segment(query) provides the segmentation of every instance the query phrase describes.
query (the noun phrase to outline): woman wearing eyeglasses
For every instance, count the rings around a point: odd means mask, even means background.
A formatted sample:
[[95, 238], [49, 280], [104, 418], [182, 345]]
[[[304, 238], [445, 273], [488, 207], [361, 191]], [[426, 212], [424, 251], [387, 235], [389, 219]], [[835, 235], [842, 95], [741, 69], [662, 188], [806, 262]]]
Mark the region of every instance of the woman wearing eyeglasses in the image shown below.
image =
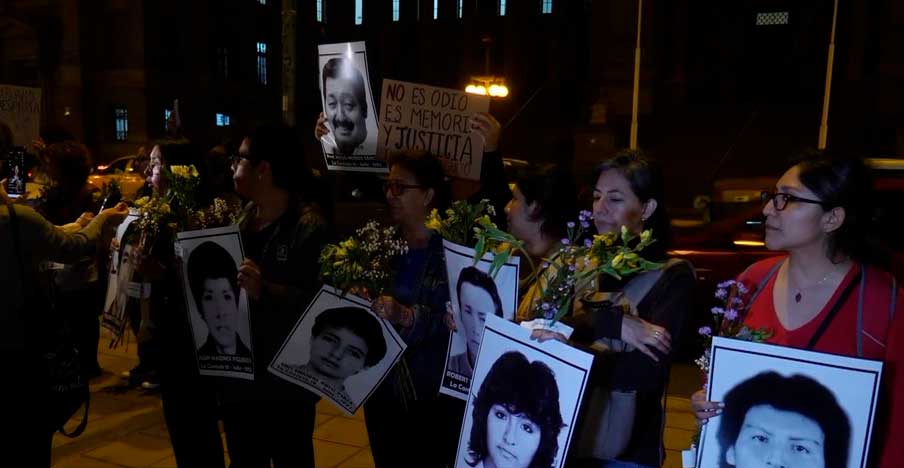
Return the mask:
[[365, 416], [374, 462], [377, 467], [444, 467], [452, 460], [464, 406], [457, 400], [438, 395], [450, 333], [443, 320], [449, 295], [441, 237], [425, 228], [425, 219], [433, 208], [445, 210], [450, 197], [441, 162], [436, 157], [426, 153], [408, 152], [392, 156], [389, 161], [390, 173], [384, 187], [391, 217], [410, 249], [396, 261], [393, 282], [388, 291], [373, 301], [373, 310], [393, 325], [408, 345], [403, 357], [374, 393], [365, 405]]
[[[755, 263], [738, 277], [753, 291], [744, 322], [751, 328], [765, 327], [773, 331], [770, 343], [792, 347], [886, 361], [886, 401], [898, 400], [892, 410], [901, 413], [904, 385], [894, 383], [904, 372], [896, 369], [904, 356], [902, 305], [897, 299], [902, 293], [894, 278], [882, 269], [889, 256], [883, 256], [872, 234], [872, 181], [868, 170], [861, 160], [811, 154], [789, 169], [777, 182], [775, 193], [764, 194], [765, 242], [769, 249], [788, 253]], [[878, 421], [876, 442], [901, 440], [904, 420], [900, 416]], [[706, 401], [706, 394], [702, 390], [693, 395], [692, 406], [698, 419], [703, 422], [721, 413], [722, 403]], [[891, 444], [885, 444], [886, 467], [902, 457], [890, 457]], [[876, 461], [880, 454], [875, 450], [871, 459]]]

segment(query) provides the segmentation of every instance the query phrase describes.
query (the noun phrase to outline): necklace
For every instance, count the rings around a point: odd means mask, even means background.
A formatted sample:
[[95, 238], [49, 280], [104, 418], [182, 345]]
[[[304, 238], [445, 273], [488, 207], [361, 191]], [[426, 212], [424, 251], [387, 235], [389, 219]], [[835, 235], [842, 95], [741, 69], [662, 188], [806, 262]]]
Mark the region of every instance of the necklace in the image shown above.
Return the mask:
[[835, 277], [835, 273], [830, 273], [822, 278], [821, 280], [812, 285], [808, 286], [804, 288], [797, 288], [797, 292], [794, 297], [796, 303], [800, 303], [803, 297], [802, 293], [802, 289], [814, 288], [824, 283], [830, 279]]

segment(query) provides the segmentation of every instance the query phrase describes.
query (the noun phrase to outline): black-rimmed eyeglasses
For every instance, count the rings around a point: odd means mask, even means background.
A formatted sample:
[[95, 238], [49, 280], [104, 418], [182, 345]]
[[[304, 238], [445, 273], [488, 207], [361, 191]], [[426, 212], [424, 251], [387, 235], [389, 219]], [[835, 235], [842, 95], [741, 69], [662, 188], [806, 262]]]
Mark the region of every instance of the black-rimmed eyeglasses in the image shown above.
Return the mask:
[[405, 184], [398, 181], [390, 180], [384, 181], [383, 187], [384, 193], [388, 192], [389, 193], [396, 197], [401, 196], [406, 190], [410, 189], [419, 188], [424, 188], [420, 185]]
[[825, 202], [800, 197], [790, 194], [778, 192], [774, 193], [763, 191], [761, 194], [761, 199], [764, 204], [771, 200], [774, 208], [777, 211], [782, 211], [792, 202], [815, 204], [825, 207]]

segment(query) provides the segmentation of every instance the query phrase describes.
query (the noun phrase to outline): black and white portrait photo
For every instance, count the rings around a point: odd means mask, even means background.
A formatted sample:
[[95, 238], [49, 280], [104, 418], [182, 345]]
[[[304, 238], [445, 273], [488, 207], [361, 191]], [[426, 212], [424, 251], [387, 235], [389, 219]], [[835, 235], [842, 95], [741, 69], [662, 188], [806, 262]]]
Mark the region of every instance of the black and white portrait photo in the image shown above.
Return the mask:
[[254, 372], [250, 332], [249, 306], [246, 293], [237, 285], [238, 267], [244, 257], [237, 225], [220, 228], [179, 233], [178, 241], [182, 256], [185, 297], [195, 341], [199, 370], [201, 374], [248, 379], [253, 379]]
[[849, 468], [869, 466], [866, 459], [882, 368], [881, 362], [819, 353], [770, 345], [714, 337], [711, 363], [710, 400], [722, 402], [725, 409], [706, 425], [698, 452], [697, 467], [742, 468], [780, 466], [792, 468]]
[[517, 257], [508, 260], [493, 279], [488, 273], [493, 258], [492, 254], [488, 254], [475, 265], [473, 260], [475, 252], [469, 248], [444, 240], [444, 250], [451, 300], [448, 307], [456, 323], [456, 329], [450, 336], [446, 365], [440, 392], [467, 401], [471, 380], [487, 317], [493, 315], [511, 321], [517, 308], [518, 293], [519, 261]]
[[488, 319], [473, 378], [461, 431], [455, 465], [456, 468], [496, 468], [561, 467], [565, 465], [565, 460], [593, 357], [589, 354], [556, 341], [541, 343], [529, 339], [531, 330], [492, 315]]
[[386, 172], [385, 163], [375, 160], [378, 128], [376, 118], [378, 113], [375, 107], [367, 65], [366, 47], [362, 41], [353, 43], [319, 45], [320, 87], [324, 114], [329, 132], [321, 138], [321, 144], [326, 161], [329, 170], [338, 170], [380, 172]]
[[105, 298], [102, 323], [106, 329], [112, 333], [114, 340], [118, 339], [125, 330], [126, 319], [126, 308], [129, 298], [128, 294], [134, 268], [132, 260], [134, 253], [134, 247], [125, 243], [123, 239], [134, 221], [138, 219], [137, 210], [131, 210], [125, 219], [117, 228], [112, 245], [107, 290]]
[[369, 303], [354, 296], [344, 296], [329, 286], [324, 286], [299, 320], [292, 333], [272, 361], [268, 371], [288, 381], [306, 388], [329, 399], [348, 414], [354, 414], [365, 401], [401, 356], [406, 346], [394, 329], [372, 312]]

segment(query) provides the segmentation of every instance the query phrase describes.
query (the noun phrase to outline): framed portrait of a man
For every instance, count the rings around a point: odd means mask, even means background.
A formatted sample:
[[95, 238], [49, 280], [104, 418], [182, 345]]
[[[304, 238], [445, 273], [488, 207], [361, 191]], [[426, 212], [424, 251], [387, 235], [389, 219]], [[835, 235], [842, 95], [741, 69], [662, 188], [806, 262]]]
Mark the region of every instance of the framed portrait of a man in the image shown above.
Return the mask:
[[237, 285], [238, 269], [244, 257], [238, 225], [220, 228], [183, 232], [178, 234], [178, 251], [182, 258], [185, 299], [194, 338], [199, 371], [201, 375], [208, 375], [253, 380], [255, 374], [247, 293]]
[[343, 295], [337, 290], [329, 286], [323, 286], [296, 324], [292, 332], [270, 363], [268, 371], [287, 381], [303, 387], [328, 399], [349, 415], [354, 414], [364, 403], [401, 357], [406, 345], [394, 328], [370, 310], [370, 303], [352, 295]]
[[717, 337], [712, 342], [708, 400], [721, 402], [725, 408], [705, 425], [697, 452], [697, 467], [746, 468], [765, 466], [781, 466], [797, 468], [864, 468], [868, 466], [868, 452], [882, 372], [882, 362]]
[[376, 160], [378, 135], [377, 110], [375, 106], [368, 69], [365, 42], [319, 45], [319, 82], [324, 115], [329, 132], [321, 137], [320, 141], [328, 170], [371, 172], [387, 172], [386, 161]]
[[530, 339], [531, 330], [491, 314], [487, 319], [462, 424], [455, 464], [455, 468], [499, 467], [522, 468], [541, 466], [559, 468], [564, 466], [593, 359], [592, 355], [554, 340], [542, 343]]
[[450, 301], [448, 308], [455, 320], [456, 329], [450, 336], [445, 368], [440, 389], [441, 393], [467, 401], [472, 376], [483, 334], [484, 326], [489, 315], [493, 315], [509, 320], [513, 320], [517, 306], [518, 296], [519, 258], [515, 257], [508, 260], [493, 278], [488, 272], [493, 260], [492, 254], [486, 254], [476, 265], [473, 260], [475, 252], [473, 249], [443, 240], [450, 294]]

